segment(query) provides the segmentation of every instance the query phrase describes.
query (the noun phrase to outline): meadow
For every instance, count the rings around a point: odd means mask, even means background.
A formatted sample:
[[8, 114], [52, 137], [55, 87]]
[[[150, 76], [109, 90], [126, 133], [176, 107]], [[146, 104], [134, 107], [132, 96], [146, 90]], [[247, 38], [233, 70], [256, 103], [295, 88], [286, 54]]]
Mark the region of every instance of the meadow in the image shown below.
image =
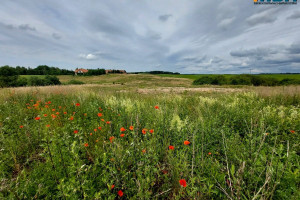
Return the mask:
[[300, 199], [300, 176], [299, 172], [300, 86], [260, 87], [245, 86], [235, 87], [192, 86], [192, 80], [179, 78], [148, 75], [109, 75], [97, 77], [82, 77], [58, 76], [62, 83], [66, 83], [71, 79], [82, 81], [87, 84], [37, 87], [11, 88], [0, 89], [0, 199]]

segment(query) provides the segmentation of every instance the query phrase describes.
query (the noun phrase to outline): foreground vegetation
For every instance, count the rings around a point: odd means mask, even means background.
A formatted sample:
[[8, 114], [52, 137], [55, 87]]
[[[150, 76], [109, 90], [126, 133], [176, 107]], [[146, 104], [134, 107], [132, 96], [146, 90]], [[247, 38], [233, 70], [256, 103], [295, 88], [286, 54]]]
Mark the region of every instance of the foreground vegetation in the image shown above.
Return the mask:
[[170, 92], [166, 93], [137, 93], [137, 89], [126, 84], [119, 87], [93, 85], [73, 86], [62, 86], [20, 89], [0, 89], [0, 199], [85, 199], [204, 199], [299, 199], [299, 164], [300, 98], [298, 92], [284, 94], [286, 89], [282, 88], [280, 94], [261, 96], [256, 90], [238, 91], [227, 93]]

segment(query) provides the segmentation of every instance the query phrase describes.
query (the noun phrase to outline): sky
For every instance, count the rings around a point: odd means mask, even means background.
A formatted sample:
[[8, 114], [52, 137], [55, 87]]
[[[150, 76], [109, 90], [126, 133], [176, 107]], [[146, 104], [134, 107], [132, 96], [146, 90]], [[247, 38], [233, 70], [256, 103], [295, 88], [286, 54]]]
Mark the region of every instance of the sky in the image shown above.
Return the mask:
[[205, 74], [222, 74], [257, 73], [300, 73], [300, 2], [296, 5], [254, 5], [253, 0], [132, 0], [0, 0], [0, 65], [35, 67], [39, 65], [46, 65], [73, 70], [77, 68], [89, 68], [124, 69], [129, 72], [158, 70], [185, 73]]

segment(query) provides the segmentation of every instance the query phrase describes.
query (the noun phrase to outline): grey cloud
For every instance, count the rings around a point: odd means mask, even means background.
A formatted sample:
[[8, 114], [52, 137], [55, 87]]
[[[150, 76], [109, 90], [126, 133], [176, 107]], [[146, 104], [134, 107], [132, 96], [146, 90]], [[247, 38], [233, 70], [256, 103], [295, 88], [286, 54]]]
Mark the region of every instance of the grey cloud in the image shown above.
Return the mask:
[[288, 17], [286, 18], [289, 19], [296, 19], [300, 18], [300, 11], [294, 11], [294, 13]]
[[36, 31], [35, 27], [32, 27], [28, 24], [22, 24], [17, 27], [21, 30], [26, 30], [24, 31], [28, 30], [32, 31]]
[[165, 15], [160, 15], [158, 18], [160, 21], [165, 22], [171, 17], [173, 16], [171, 14], [167, 14]]
[[59, 34], [55, 33], [53, 33], [52, 36], [53, 38], [59, 40], [57, 39], [61, 39], [61, 36]]
[[247, 18], [246, 21], [250, 26], [255, 26], [259, 24], [263, 24], [272, 23], [276, 21], [277, 19], [277, 13], [275, 13], [279, 10], [275, 8], [274, 9], [270, 9], [264, 10], [261, 12], [256, 13]]
[[287, 50], [292, 54], [300, 54], [300, 43], [296, 44], [292, 44]]

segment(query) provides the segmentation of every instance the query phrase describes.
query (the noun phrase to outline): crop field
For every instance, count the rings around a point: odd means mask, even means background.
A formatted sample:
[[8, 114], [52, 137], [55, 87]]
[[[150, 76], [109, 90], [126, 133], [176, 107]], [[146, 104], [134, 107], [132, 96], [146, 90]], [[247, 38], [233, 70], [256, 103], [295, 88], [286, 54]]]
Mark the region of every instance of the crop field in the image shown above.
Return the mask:
[[[148, 75], [111, 75], [98, 77], [75, 77], [75, 78], [88, 84], [35, 87], [13, 88], [0, 89], [0, 199], [281, 199], [300, 199], [300, 170], [299, 162], [300, 154], [299, 142], [300, 122], [300, 86], [262, 87], [238, 87], [234, 88], [222, 87], [199, 87], [191, 86], [192, 80], [186, 79]], [[74, 77], [70, 76], [59, 76], [62, 83], [67, 82]]]

